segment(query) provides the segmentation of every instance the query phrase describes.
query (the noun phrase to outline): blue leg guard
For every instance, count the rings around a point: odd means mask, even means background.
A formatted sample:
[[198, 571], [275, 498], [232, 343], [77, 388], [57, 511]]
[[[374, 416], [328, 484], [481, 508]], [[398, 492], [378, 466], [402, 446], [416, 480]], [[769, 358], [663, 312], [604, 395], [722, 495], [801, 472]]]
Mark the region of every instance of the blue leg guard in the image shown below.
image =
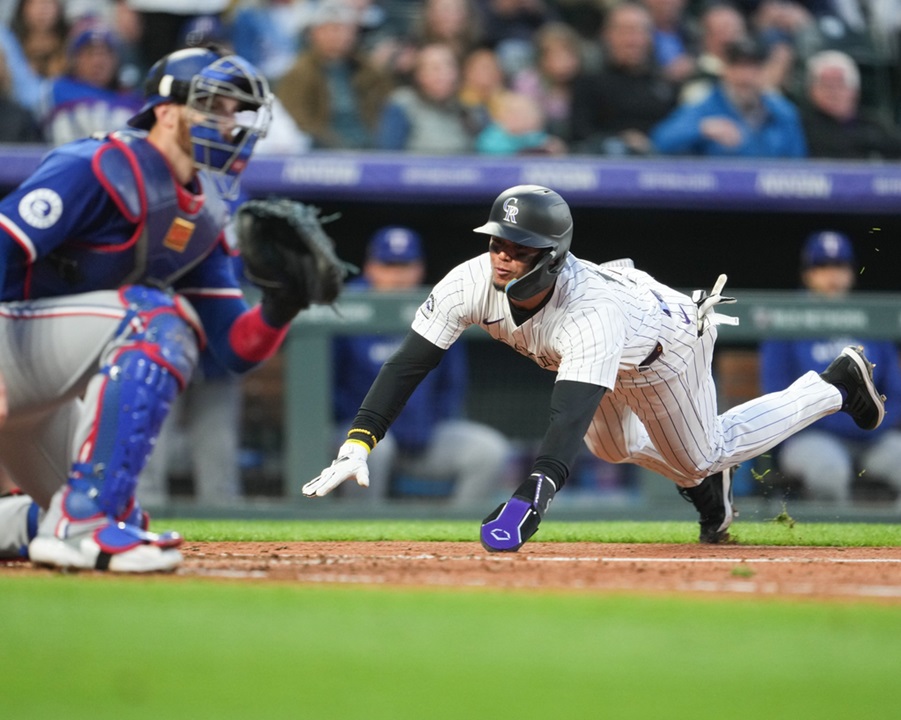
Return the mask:
[[86, 399], [94, 402], [93, 424], [74, 465], [72, 479], [86, 481], [87, 485], [70, 481], [73, 491], [68, 497], [66, 511], [76, 517], [88, 511], [73, 496], [83, 490], [92, 489], [88, 504], [107, 515], [140, 527], [142, 514], [133, 501], [139, 475], [145, 464], [175, 397], [188, 382], [197, 362], [198, 340], [191, 319], [170, 295], [158, 290], [135, 286], [122, 291], [131, 311], [122, 324], [120, 334], [104, 355], [98, 392]]

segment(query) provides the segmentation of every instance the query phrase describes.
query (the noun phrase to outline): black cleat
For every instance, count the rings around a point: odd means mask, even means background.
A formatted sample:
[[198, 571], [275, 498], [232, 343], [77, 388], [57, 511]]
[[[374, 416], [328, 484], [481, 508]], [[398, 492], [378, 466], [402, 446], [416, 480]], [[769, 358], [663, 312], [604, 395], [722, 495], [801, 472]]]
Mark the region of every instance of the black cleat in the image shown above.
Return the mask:
[[844, 389], [847, 394], [841, 410], [849, 414], [859, 427], [866, 430], [876, 429], [884, 419], [885, 411], [885, 397], [877, 391], [873, 378], [873, 365], [865, 356], [861, 346], [847, 346], [820, 376], [826, 382]]
[[731, 540], [728, 529], [737, 513], [733, 507], [732, 484], [733, 467], [720, 472], [709, 476], [698, 485], [693, 487], [679, 487], [678, 491], [682, 497], [693, 504], [700, 514], [700, 527], [699, 542], [703, 544], [716, 544], [727, 543]]

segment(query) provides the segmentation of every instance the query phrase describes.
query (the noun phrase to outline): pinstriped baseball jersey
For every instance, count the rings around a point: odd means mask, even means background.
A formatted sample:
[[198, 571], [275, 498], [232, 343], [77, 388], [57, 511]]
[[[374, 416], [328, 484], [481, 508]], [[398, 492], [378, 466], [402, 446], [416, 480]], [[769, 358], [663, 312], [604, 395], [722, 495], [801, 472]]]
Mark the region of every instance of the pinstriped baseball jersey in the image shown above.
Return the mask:
[[715, 386], [711, 370], [716, 326], [698, 336], [698, 307], [689, 297], [662, 284], [635, 268], [599, 266], [568, 255], [548, 303], [517, 327], [505, 293], [494, 288], [488, 253], [455, 267], [435, 288], [417, 312], [411, 329], [441, 348], [448, 348], [468, 326], [476, 325], [546, 369], [557, 372], [557, 379], [600, 385], [608, 389], [594, 415], [584, 441], [594, 455], [614, 463], [631, 462], [659, 473], [682, 485], [693, 486], [707, 476], [757, 456], [818, 419], [840, 409], [841, 393], [811, 371], [782, 392], [767, 395], [718, 414]]
[[[495, 339], [505, 343], [546, 369], [557, 372], [557, 379], [590, 383], [613, 389], [620, 370], [634, 369], [653, 351], [660, 339], [662, 318], [668, 305], [662, 301], [663, 295], [673, 293], [645, 272], [631, 268], [604, 268], [568, 255], [550, 301], [538, 313], [518, 327], [515, 323], [505, 293], [492, 286], [489, 255], [485, 253], [457, 267], [437, 284], [416, 315], [412, 329], [441, 348], [448, 348], [469, 325], [479, 325]], [[684, 323], [693, 332], [696, 323], [686, 313]], [[695, 313], [695, 307], [687, 297], [680, 295]]]

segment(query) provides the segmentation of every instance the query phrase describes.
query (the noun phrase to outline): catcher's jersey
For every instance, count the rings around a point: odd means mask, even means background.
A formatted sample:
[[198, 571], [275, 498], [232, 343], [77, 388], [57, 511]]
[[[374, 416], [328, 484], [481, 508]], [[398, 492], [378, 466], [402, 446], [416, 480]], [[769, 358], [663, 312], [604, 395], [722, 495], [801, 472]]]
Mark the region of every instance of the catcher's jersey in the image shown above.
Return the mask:
[[205, 176], [199, 176], [195, 194], [177, 184], [165, 159], [147, 140], [143, 131], [121, 131], [104, 138], [88, 138], [51, 151], [33, 175], [0, 202], [0, 301], [68, 295], [138, 283], [158, 287], [183, 287], [178, 281], [197, 269], [188, 286], [231, 290], [237, 298], [237, 286], [221, 233], [228, 218], [226, 206]]
[[[644, 271], [623, 267], [602, 267], [569, 255], [558, 278], [550, 300], [533, 316], [517, 327], [505, 293], [493, 287], [489, 254], [485, 253], [458, 266], [439, 282], [417, 312], [411, 329], [439, 347], [448, 348], [469, 325], [478, 325], [496, 339], [507, 344], [545, 369], [557, 372], [557, 379], [588, 383], [614, 389], [619, 371], [632, 371], [654, 351], [661, 337], [664, 315], [679, 322], [684, 314], [684, 326], [694, 334], [696, 318], [690, 318], [682, 302], [672, 300], [674, 291], [659, 283]], [[679, 295], [688, 304], [691, 300]]]

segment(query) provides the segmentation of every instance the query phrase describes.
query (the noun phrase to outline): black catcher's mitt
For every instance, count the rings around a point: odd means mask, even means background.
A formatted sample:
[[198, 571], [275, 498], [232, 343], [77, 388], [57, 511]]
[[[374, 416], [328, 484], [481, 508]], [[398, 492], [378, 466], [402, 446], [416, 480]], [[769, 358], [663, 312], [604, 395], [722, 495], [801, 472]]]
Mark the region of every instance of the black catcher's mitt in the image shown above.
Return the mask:
[[281, 317], [293, 310], [292, 315], [311, 304], [331, 304], [339, 296], [345, 279], [355, 268], [337, 257], [332, 239], [323, 230], [319, 208], [286, 198], [247, 201], [238, 208], [235, 219], [236, 232], [247, 278], [264, 291], [264, 306], [276, 306]]

